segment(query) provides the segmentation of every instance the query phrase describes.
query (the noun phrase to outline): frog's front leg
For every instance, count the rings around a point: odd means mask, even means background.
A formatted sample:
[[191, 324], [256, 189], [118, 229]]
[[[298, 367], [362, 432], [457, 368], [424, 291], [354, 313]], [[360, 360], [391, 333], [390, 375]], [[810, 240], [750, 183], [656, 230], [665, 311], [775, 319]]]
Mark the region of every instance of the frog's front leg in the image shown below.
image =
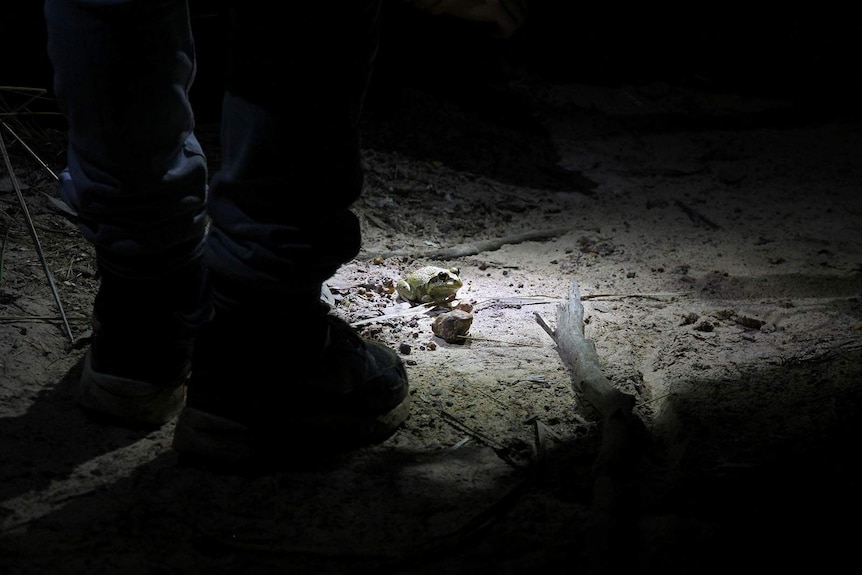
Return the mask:
[[408, 301], [416, 301], [416, 295], [408, 282], [404, 279], [399, 279], [396, 283], [396, 289], [399, 295], [404, 299]]

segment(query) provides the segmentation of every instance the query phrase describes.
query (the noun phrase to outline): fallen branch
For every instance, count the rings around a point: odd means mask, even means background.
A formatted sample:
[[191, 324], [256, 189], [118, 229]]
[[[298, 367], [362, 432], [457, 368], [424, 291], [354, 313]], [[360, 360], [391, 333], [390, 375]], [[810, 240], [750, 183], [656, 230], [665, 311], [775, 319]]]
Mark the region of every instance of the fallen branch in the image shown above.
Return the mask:
[[703, 223], [709, 227], [710, 229], [717, 230], [721, 229], [721, 226], [714, 222], [704, 215], [695, 209], [676, 199], [675, 203], [694, 223]]
[[633, 529], [634, 495], [632, 481], [635, 458], [635, 433], [640, 422], [633, 414], [635, 397], [617, 390], [601, 371], [594, 342], [584, 337], [584, 312], [577, 281], [574, 280], [568, 301], [558, 306], [557, 328], [553, 330], [536, 314], [536, 320], [557, 344], [559, 356], [571, 371], [574, 390], [583, 395], [584, 399], [602, 415], [602, 434], [600, 450], [593, 468], [594, 476], [591, 531], [595, 573], [618, 572], [631, 555], [631, 550], [626, 548], [628, 537]]
[[584, 336], [584, 311], [577, 281], [575, 279], [568, 300], [558, 306], [557, 330], [551, 330], [537, 314], [537, 321], [556, 343], [561, 358], [571, 371], [575, 391], [582, 394], [587, 402], [597, 410], [604, 417], [611, 416], [616, 409], [631, 411], [634, 404], [634, 398], [617, 390], [603, 374], [600, 367], [594, 342]]
[[[24, 316], [0, 316], [0, 323], [34, 322], [61, 322], [63, 319], [52, 316], [22, 315]], [[90, 318], [86, 316], [67, 316], [67, 320], [71, 322], [74, 321], [90, 321]]]
[[408, 256], [418, 258], [425, 258], [435, 260], [449, 260], [467, 256], [476, 255], [484, 252], [495, 251], [506, 245], [521, 243], [527, 241], [540, 241], [560, 236], [571, 231], [571, 228], [557, 228], [546, 230], [535, 230], [487, 240], [467, 243], [445, 248], [421, 252], [411, 251], [405, 252], [389, 251], [382, 253], [363, 252], [359, 257], [363, 259], [372, 259], [376, 257]]

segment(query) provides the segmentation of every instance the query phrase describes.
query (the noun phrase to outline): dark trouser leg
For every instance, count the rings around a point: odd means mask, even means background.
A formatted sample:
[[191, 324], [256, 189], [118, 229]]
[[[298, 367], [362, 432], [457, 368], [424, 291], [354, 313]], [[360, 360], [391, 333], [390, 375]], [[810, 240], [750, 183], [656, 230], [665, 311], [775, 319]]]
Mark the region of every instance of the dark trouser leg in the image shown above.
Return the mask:
[[236, 398], [255, 398], [278, 409], [278, 390], [290, 385], [298, 373], [318, 367], [330, 330], [319, 302], [321, 284], [360, 251], [359, 223], [350, 208], [362, 190], [358, 123], [377, 44], [380, 2], [355, 0], [322, 3], [308, 2], [291, 4], [285, 17], [277, 4], [244, 0], [232, 3], [233, 30], [222, 119], [222, 165], [209, 187], [208, 208], [211, 224], [206, 247], [206, 258], [213, 285], [214, 317], [197, 342], [193, 377], [189, 389], [189, 404], [208, 411], [244, 418], [233, 409], [267, 409], [266, 405], [243, 406]]
[[213, 274], [217, 300], [226, 308], [264, 304], [271, 313], [306, 307], [313, 296], [316, 301], [322, 283], [360, 251], [360, 227], [350, 207], [360, 194], [362, 183], [357, 127], [372, 63], [377, 47], [379, 3], [357, 0], [321, 3], [309, 2], [291, 4], [285, 17], [274, 3], [247, 1], [234, 2], [234, 26], [223, 111], [223, 165], [212, 181], [208, 201], [212, 225], [207, 245], [207, 262]]
[[93, 310], [100, 324], [91, 354], [96, 371], [159, 383], [174, 383], [177, 370], [187, 369], [190, 333], [206, 314], [202, 260], [205, 225], [204, 201], [207, 175], [205, 157], [193, 133], [194, 121], [187, 94], [195, 73], [195, 56], [185, 0], [134, 1], [47, 0], [45, 4], [49, 54], [54, 70], [54, 91], [68, 122], [68, 168], [61, 173], [60, 195], [79, 214], [81, 234], [94, 246], [102, 282]]

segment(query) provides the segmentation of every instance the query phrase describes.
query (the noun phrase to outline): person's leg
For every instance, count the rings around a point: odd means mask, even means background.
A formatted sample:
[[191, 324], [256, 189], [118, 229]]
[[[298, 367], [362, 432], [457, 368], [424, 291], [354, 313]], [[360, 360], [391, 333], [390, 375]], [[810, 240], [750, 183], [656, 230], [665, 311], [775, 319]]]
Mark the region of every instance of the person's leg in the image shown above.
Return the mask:
[[378, 441], [392, 433], [408, 414], [407, 374], [398, 356], [384, 346], [364, 340], [320, 303], [321, 284], [360, 250], [360, 229], [351, 207], [362, 187], [357, 125], [377, 43], [380, 1], [303, 2], [290, 5], [286, 18], [270, 3], [245, 0], [233, 4], [232, 37], [222, 124], [222, 166], [209, 187], [208, 208], [211, 224], [205, 252], [213, 287], [214, 317], [196, 344], [187, 406], [179, 418], [173, 446], [182, 453], [236, 461], [281, 450]]
[[81, 233], [94, 246], [101, 283], [93, 309], [94, 333], [81, 381], [81, 403], [88, 409], [132, 424], [161, 425], [182, 407], [194, 330], [209, 314], [204, 294], [203, 242], [206, 223], [204, 208], [207, 175], [205, 158], [193, 133], [193, 117], [187, 94], [195, 72], [195, 58], [186, 0], [45, 0], [49, 55], [54, 71], [54, 89], [58, 104], [68, 120], [67, 168], [60, 175], [60, 196], [78, 215]]

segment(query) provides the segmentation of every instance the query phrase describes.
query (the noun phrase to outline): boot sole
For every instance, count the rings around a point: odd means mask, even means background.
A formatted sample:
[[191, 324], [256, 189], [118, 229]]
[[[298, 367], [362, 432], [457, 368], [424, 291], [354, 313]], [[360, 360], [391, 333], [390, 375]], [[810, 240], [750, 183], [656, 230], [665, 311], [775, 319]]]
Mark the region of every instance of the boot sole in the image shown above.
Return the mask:
[[185, 382], [188, 376], [181, 376], [176, 385], [160, 386], [137, 380], [114, 376], [97, 372], [92, 367], [90, 352], [88, 351], [85, 358], [82, 375], [79, 381], [78, 404], [87, 412], [94, 417], [114, 422], [129, 427], [154, 428], [160, 427], [175, 417], [183, 407], [185, 402]]
[[187, 407], [181, 411], [174, 431], [173, 448], [182, 458], [191, 463], [221, 467], [254, 466], [278, 466], [282, 460], [293, 460], [346, 451], [367, 445], [380, 443], [392, 436], [408, 417], [412, 398], [408, 393], [402, 402], [387, 412], [373, 418], [347, 416], [343, 414], [319, 414], [313, 417], [278, 421], [277, 431], [257, 432], [245, 425], [198, 409]]

